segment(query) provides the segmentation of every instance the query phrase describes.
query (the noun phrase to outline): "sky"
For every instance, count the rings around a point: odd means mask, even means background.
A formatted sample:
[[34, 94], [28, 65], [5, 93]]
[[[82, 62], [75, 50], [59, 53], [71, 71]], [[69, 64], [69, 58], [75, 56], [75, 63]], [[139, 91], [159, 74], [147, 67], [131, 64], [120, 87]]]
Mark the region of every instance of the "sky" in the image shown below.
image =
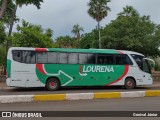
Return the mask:
[[[17, 15], [21, 20], [23, 19], [33, 24], [41, 25], [44, 29], [51, 28], [54, 32], [53, 39], [55, 39], [59, 36], [63, 36], [67, 35], [74, 36], [73, 32], [72, 34], [71, 32], [73, 25], [78, 24], [82, 27], [83, 27], [84, 31], [84, 32], [81, 34], [90, 32], [96, 27], [97, 23], [95, 20], [88, 15], [87, 11], [89, 8], [86, 4], [90, 1], [88, 0], [44, 0], [44, 1], [41, 5], [41, 9], [38, 10], [35, 6], [31, 5], [25, 6], [20, 7], [22, 8], [18, 8]], [[160, 0], [110, 0], [112, 1], [108, 3], [108, 5], [111, 9], [111, 11], [109, 12], [107, 17], [101, 21], [101, 26], [105, 27], [104, 26], [111, 22], [111, 20], [115, 20], [117, 18], [117, 14], [121, 12], [126, 5], [132, 6], [138, 11], [141, 16], [146, 15], [150, 15], [151, 19], [154, 23], [160, 24], [160, 12], [159, 14], [160, 8]], [[14, 27], [14, 31], [16, 31], [16, 24]]]

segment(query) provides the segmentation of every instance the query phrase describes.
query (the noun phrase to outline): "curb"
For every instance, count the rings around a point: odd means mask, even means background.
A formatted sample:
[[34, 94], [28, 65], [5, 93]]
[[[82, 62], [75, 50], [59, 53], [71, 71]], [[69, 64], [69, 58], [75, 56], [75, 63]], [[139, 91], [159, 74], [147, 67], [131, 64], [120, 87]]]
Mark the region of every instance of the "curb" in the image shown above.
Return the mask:
[[83, 100], [98, 99], [102, 99], [125, 98], [130, 98], [147, 97], [153, 97], [160, 96], [160, 90], [148, 90], [146, 91], [138, 91], [122, 92], [105, 92], [89, 93], [77, 93], [61, 94], [56, 94], [40, 95], [12, 95], [0, 96], [0, 103], [11, 103], [28, 102], [32, 102], [49, 101], [56, 101], [73, 100]]

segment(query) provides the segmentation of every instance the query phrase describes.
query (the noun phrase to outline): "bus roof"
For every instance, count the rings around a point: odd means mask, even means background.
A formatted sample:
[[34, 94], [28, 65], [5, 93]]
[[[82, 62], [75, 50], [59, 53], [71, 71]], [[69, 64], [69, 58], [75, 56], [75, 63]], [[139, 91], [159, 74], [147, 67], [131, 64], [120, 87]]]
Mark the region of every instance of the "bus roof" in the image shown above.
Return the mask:
[[74, 52], [89, 53], [101, 53], [116, 54], [134, 54], [144, 56], [143, 54], [136, 52], [124, 50], [109, 49], [92, 49], [94, 48], [88, 49], [82, 49], [68, 48], [39, 48], [25, 47], [11, 47], [10, 50], [38, 50], [36, 51], [41, 50], [48, 51], [63, 52]]
[[124, 50], [118, 50], [123, 52], [121, 53], [128, 54], [133, 54], [137, 55], [144, 56], [143, 54], [137, 52]]

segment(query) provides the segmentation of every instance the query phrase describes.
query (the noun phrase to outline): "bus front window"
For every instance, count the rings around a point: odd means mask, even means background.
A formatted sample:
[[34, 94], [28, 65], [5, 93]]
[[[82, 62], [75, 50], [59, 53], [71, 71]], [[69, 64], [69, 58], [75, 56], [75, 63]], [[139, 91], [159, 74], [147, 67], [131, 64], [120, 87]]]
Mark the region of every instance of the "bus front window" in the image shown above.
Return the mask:
[[143, 71], [149, 73], [151, 73], [151, 71], [148, 61], [144, 59], [143, 62]]
[[139, 55], [135, 55], [133, 54], [131, 55], [141, 70], [143, 70], [143, 59], [144, 57]]
[[144, 57], [145, 56], [135, 55], [131, 55], [136, 62], [140, 69], [145, 72], [150, 73], [151, 73], [151, 69], [148, 62]]

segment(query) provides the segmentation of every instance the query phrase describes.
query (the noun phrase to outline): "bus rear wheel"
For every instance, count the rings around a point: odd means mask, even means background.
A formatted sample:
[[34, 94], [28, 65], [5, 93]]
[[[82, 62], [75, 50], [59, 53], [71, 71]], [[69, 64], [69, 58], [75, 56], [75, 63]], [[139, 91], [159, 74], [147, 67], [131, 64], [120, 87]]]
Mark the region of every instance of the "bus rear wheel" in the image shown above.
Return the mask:
[[127, 78], [125, 82], [125, 88], [128, 89], [134, 89], [136, 87], [136, 83], [135, 83], [134, 79], [130, 78]]
[[49, 78], [47, 81], [46, 85], [46, 89], [49, 91], [54, 91], [59, 89], [60, 85], [60, 83], [58, 79], [54, 78]]

